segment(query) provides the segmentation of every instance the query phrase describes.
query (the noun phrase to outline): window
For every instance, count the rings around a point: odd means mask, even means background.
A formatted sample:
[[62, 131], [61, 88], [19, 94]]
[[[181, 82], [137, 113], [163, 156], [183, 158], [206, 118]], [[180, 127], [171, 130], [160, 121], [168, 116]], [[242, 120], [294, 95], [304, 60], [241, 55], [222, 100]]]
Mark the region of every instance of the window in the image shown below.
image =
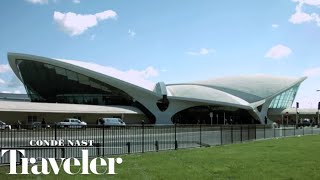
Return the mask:
[[269, 107], [270, 108], [287, 108], [291, 106], [293, 102], [296, 95], [296, 93], [300, 84], [299, 84], [280, 94], [273, 99]]
[[103, 82], [73, 71], [52, 65], [28, 60], [17, 60], [17, 66], [23, 79], [28, 95], [32, 102], [42, 102], [63, 103], [84, 104], [107, 105], [132, 105], [133, 101], [133, 98], [123, 91]]

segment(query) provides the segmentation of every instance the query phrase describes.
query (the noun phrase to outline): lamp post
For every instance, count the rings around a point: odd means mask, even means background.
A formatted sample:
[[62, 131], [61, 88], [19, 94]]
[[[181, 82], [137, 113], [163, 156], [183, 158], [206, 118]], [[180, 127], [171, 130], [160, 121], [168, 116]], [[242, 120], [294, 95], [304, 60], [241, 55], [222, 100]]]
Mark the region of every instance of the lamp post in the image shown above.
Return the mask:
[[213, 112], [210, 112], [209, 114], [211, 121], [211, 127], [212, 125]]
[[216, 113], [217, 124], [218, 126], [218, 119], [219, 115], [217, 114]]

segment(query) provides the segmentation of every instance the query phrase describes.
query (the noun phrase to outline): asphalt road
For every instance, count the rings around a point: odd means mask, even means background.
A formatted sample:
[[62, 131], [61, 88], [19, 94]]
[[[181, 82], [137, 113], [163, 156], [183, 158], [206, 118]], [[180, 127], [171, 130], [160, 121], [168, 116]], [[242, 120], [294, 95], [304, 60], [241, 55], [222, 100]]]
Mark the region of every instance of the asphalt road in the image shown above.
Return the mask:
[[[208, 126], [191, 126], [183, 127], [165, 126], [145, 127], [144, 129], [138, 127], [110, 128], [62, 129], [57, 129], [53, 128], [49, 129], [29, 130], [10, 130], [0, 131], [0, 149], [6, 149], [10, 148], [15, 149], [26, 149], [26, 157], [45, 157], [43, 158], [54, 157], [58, 158], [65, 157], [81, 157], [81, 150], [85, 148], [89, 150], [89, 156], [121, 154], [141, 152], [175, 149], [175, 138], [177, 141], [177, 148], [187, 148], [203, 146], [212, 146], [216, 145], [236, 143], [249, 140], [309, 134], [320, 134], [320, 128], [316, 128], [306, 127], [302, 129], [297, 129], [293, 127], [279, 128], [257, 128], [245, 126], [226, 126], [222, 127]], [[38, 141], [43, 144], [43, 139], [47, 141], [64, 140], [65, 146], [61, 147], [43, 146], [31, 146], [29, 141]], [[93, 146], [77, 147], [68, 146], [68, 140], [74, 143], [78, 140], [93, 141]], [[8, 163], [10, 161], [7, 154], [0, 159], [0, 164]]]

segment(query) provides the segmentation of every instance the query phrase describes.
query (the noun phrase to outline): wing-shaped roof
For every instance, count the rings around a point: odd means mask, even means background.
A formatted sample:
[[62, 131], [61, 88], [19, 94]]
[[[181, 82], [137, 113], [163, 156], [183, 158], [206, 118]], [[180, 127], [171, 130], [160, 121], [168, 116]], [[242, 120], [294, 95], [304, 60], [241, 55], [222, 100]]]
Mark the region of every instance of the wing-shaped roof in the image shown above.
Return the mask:
[[225, 103], [232, 104], [236, 104], [248, 106], [250, 104], [242, 99], [232, 95], [216, 89], [208, 87], [196, 85], [170, 85], [172, 86], [167, 86], [167, 88], [170, 92], [172, 96], [185, 97], [183, 98], [196, 99], [210, 101]]
[[[224, 94], [228, 94], [228, 96], [218, 97], [227, 100], [229, 96], [234, 96], [245, 101], [249, 103], [255, 102], [272, 97], [288, 89], [293, 86], [301, 83], [306, 77], [299, 78], [283, 77], [278, 77], [266, 75], [256, 75], [252, 76], [242, 76], [228, 77], [213, 79], [202, 81], [198, 81], [190, 83], [176, 84], [167, 85], [167, 87], [173, 96], [183, 96], [181, 97], [189, 96], [190, 98], [195, 97], [200, 97], [204, 98], [211, 97], [208, 95], [203, 95], [208, 92], [208, 88], [212, 89], [212, 93], [219, 91], [224, 92]], [[181, 90], [187, 85], [191, 86], [195, 86], [197, 87], [196, 91], [194, 88], [192, 91]]]

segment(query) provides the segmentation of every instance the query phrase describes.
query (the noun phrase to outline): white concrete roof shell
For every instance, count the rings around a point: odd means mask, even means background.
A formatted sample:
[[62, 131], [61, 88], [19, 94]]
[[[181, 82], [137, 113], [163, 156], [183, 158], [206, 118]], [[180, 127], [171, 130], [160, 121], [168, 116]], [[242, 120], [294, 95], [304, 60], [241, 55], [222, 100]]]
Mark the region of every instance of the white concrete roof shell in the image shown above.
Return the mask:
[[[271, 98], [290, 88], [295, 85], [299, 85], [306, 77], [299, 78], [279, 77], [272, 76], [266, 75], [256, 75], [252, 76], [240, 76], [220, 78], [203, 81], [198, 81], [190, 83], [176, 84], [171, 84], [167, 85], [168, 90], [173, 89], [170, 87], [174, 87], [176, 93], [173, 93], [173, 96], [187, 96], [192, 97], [199, 96], [198, 93], [201, 93], [202, 89], [205, 87], [214, 89], [219, 90], [228, 94], [239, 98], [249, 103], [252, 103], [260, 101], [264, 99]], [[185, 91], [181, 90], [178, 90], [178, 88], [185, 88], [181, 85], [198, 85], [198, 89], [192, 92], [185, 94]], [[224, 97], [227, 102], [227, 97]]]
[[225, 103], [236, 104], [247, 106], [251, 105], [247, 102], [243, 100], [238, 97], [232, 95], [219, 90], [208, 87], [196, 85], [173, 85], [171, 86], [167, 86], [167, 88], [170, 92], [172, 96], [176, 96], [188, 98], [203, 100], [219, 102]]

